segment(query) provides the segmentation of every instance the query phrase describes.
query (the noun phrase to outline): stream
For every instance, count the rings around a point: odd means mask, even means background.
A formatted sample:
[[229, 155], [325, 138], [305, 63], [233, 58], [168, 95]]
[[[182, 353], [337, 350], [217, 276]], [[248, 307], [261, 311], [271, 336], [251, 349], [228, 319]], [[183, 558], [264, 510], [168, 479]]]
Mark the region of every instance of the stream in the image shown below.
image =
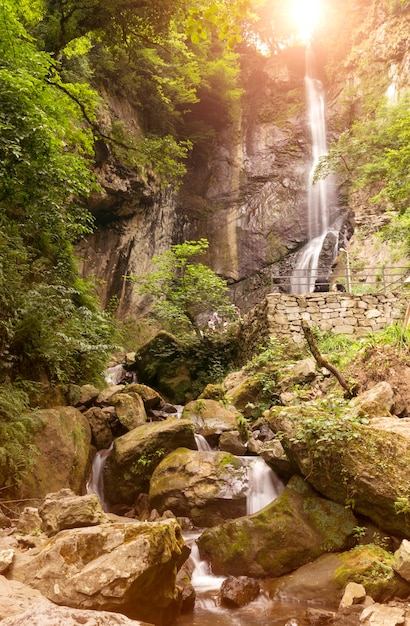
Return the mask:
[[[300, 603], [292, 603], [291, 599], [274, 596], [272, 580], [260, 580], [261, 592], [256, 600], [241, 608], [235, 609], [221, 607], [218, 600], [220, 586], [226, 577], [213, 575], [207, 562], [201, 560], [196, 542], [203, 529], [184, 532], [185, 541], [190, 547], [193, 570], [191, 580], [196, 592], [196, 601], [194, 611], [178, 618], [175, 626], [255, 626], [255, 621], [261, 626], [305, 626], [304, 616], [307, 606]], [[282, 493], [284, 486], [282, 482], [261, 457], [243, 457], [248, 464], [248, 472], [249, 492], [247, 498], [247, 514], [257, 513]], [[87, 483], [87, 493], [97, 493], [104, 511], [108, 511], [104, 497], [102, 480], [104, 463], [112, 448], [97, 452], [92, 465], [91, 475]], [[198, 450], [212, 450], [205, 438], [200, 435], [195, 435]]]

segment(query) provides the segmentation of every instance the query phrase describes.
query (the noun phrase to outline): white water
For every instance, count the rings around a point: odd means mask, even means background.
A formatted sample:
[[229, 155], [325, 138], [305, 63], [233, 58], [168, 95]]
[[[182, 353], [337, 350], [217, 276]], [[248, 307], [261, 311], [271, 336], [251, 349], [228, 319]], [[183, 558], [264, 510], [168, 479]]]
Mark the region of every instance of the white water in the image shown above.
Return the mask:
[[109, 509], [104, 497], [103, 480], [103, 471], [104, 465], [108, 456], [114, 444], [111, 444], [110, 448], [98, 451], [93, 460], [90, 478], [87, 482], [86, 487], [86, 494], [96, 494], [100, 501], [102, 507], [105, 512]]
[[125, 376], [127, 372], [126, 371], [122, 364], [118, 364], [114, 366], [107, 369], [105, 373], [105, 380], [108, 384], [115, 385], [119, 384], [120, 382]]
[[309, 126], [311, 137], [312, 150], [310, 171], [308, 183], [307, 200], [307, 217], [308, 229], [307, 233], [308, 241], [299, 253], [291, 280], [290, 289], [293, 294], [301, 294], [313, 291], [315, 281], [318, 276], [319, 257], [326, 237], [331, 231], [335, 238], [335, 244], [334, 257], [336, 255], [338, 236], [338, 230], [330, 227], [329, 220], [329, 208], [332, 192], [329, 178], [319, 180], [313, 184], [314, 172], [320, 158], [327, 153], [326, 129], [323, 88], [321, 81], [314, 77], [314, 54], [309, 48], [306, 53], [306, 70], [305, 85]]
[[199, 434], [195, 434], [195, 439], [197, 446], [198, 451], [211, 451], [212, 449], [205, 437]]
[[[285, 486], [261, 457], [241, 457], [248, 463], [248, 489], [246, 510], [248, 515], [256, 513], [264, 508], [281, 494]], [[195, 537], [191, 536], [191, 553], [190, 557], [193, 562], [194, 568], [191, 579], [191, 581], [197, 592], [200, 591], [219, 590], [221, 584], [225, 577], [213, 577], [208, 563], [200, 559], [199, 552], [196, 543], [196, 539], [199, 535]]]
[[266, 506], [277, 498], [283, 492], [284, 485], [276, 475], [265, 462], [262, 458], [256, 457], [250, 464], [248, 470], [248, 475], [249, 485], [247, 499], [247, 515], [255, 513], [261, 510]]

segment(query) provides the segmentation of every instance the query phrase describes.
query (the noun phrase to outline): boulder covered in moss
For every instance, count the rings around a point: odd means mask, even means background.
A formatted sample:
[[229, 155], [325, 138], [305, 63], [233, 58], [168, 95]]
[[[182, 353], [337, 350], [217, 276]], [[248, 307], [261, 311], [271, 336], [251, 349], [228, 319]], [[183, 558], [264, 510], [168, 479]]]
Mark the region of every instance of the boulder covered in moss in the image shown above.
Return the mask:
[[368, 420], [349, 413], [348, 409], [341, 410], [337, 406], [327, 412], [313, 405], [295, 407], [288, 407], [284, 410], [271, 409], [268, 421], [276, 433], [281, 433], [281, 441], [287, 455], [296, 465], [312, 486], [324, 496], [343, 505], [351, 506], [356, 512], [369, 518], [381, 529], [389, 534], [404, 538], [410, 538], [410, 498], [408, 476], [408, 469], [410, 465], [410, 418], [381, 417]]
[[115, 407], [118, 420], [125, 429], [129, 431], [147, 421], [147, 416], [143, 400], [138, 393], [127, 390], [123, 390], [114, 394], [111, 398], [111, 404]]
[[356, 583], [363, 586], [367, 595], [379, 602], [385, 602], [397, 597], [403, 598], [408, 597], [410, 591], [409, 584], [393, 571], [393, 555], [375, 544], [362, 545], [345, 552], [327, 554], [299, 568], [290, 574], [271, 581], [267, 585], [267, 591], [271, 597], [290, 597], [296, 602], [318, 604], [324, 603], [327, 608], [334, 610], [338, 608], [348, 583]]
[[253, 409], [252, 407], [262, 402], [263, 398], [263, 385], [259, 376], [249, 373], [245, 367], [240, 370], [232, 373], [227, 376], [224, 381], [224, 385], [227, 397], [229, 397], [231, 404], [247, 418], [253, 417]]
[[164, 421], [143, 424], [118, 438], [114, 441], [113, 449], [107, 458], [104, 468], [104, 494], [110, 505], [119, 504], [132, 505], [140, 493], [148, 493], [151, 476], [157, 466], [164, 457], [177, 448], [184, 447], [194, 450], [197, 448], [194, 433], [194, 426], [190, 420], [171, 418]]
[[155, 389], [172, 404], [183, 404], [192, 397], [192, 382], [190, 372], [187, 366], [183, 348], [176, 337], [165, 331], [161, 331], [139, 349], [134, 363], [128, 366], [128, 370], [136, 372], [138, 380]]
[[239, 576], [244, 575], [256, 577], [276, 577], [292, 571], [325, 553], [344, 550], [354, 545], [353, 533], [357, 522], [352, 512], [340, 505], [322, 498], [302, 478], [294, 476], [290, 481], [280, 496], [260, 512], [205, 530], [198, 540], [199, 549], [203, 558], [209, 559], [214, 574]]
[[19, 487], [15, 496], [23, 500], [28, 498], [32, 499], [45, 497], [49, 492], [56, 492], [63, 488], [70, 488], [77, 494], [81, 493], [85, 485], [89, 464], [91, 437], [91, 429], [87, 418], [77, 409], [73, 407], [62, 406], [51, 409], [44, 409], [33, 412], [33, 416], [39, 423], [38, 429], [31, 442], [38, 451], [33, 457], [33, 464], [30, 471], [26, 475], [24, 481]]
[[227, 452], [194, 451], [184, 448], [179, 448], [164, 458], [157, 467], [151, 478], [149, 495], [151, 507], [156, 509], [161, 513], [170, 509], [177, 517], [189, 517], [197, 527], [209, 527], [246, 514], [246, 506], [248, 487], [248, 474], [246, 461]]
[[[180, 526], [174, 518], [157, 522], [117, 521], [82, 528], [68, 529], [58, 533], [37, 550], [17, 553], [7, 577], [28, 584], [56, 604], [87, 610], [120, 612], [132, 619], [143, 620], [158, 626], [166, 626], [173, 623], [180, 610], [182, 602], [182, 591], [176, 582], [177, 572], [189, 555], [189, 549], [183, 538]], [[79, 618], [75, 623], [83, 623]]]

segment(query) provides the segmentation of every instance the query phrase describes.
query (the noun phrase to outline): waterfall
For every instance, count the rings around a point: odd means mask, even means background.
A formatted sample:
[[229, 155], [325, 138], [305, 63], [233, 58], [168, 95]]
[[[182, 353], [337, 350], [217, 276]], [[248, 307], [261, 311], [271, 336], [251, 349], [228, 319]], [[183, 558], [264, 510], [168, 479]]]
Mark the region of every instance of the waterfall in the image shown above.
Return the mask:
[[301, 294], [313, 291], [315, 280], [318, 276], [319, 258], [327, 235], [332, 232], [335, 242], [332, 259], [337, 255], [338, 228], [330, 224], [329, 208], [333, 200], [331, 180], [329, 177], [313, 182], [314, 172], [320, 158], [327, 153], [327, 148], [324, 97], [322, 83], [315, 76], [313, 51], [308, 47], [306, 53], [306, 69], [305, 84], [308, 119], [311, 138], [311, 164], [308, 182], [307, 199], [307, 243], [299, 253], [291, 279], [290, 289], [293, 294]]
[[211, 451], [212, 449], [205, 437], [199, 434], [195, 434], [195, 440], [197, 447], [198, 451]]
[[266, 463], [262, 458], [257, 457], [250, 464], [248, 468], [248, 473], [249, 489], [247, 499], [247, 515], [258, 512], [274, 500], [282, 493], [284, 486], [282, 482]]
[[113, 446], [113, 442], [110, 447], [110, 448], [98, 451], [93, 460], [90, 478], [89, 479], [86, 484], [86, 494], [96, 494], [100, 501], [103, 510], [107, 512], [108, 508], [107, 502], [105, 500], [103, 486], [103, 470], [105, 462]]

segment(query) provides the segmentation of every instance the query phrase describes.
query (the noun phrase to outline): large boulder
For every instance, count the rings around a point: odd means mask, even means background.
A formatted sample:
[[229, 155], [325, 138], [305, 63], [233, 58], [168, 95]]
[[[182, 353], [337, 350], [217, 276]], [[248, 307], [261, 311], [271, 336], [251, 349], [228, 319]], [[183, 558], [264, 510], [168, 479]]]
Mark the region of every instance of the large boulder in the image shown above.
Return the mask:
[[147, 421], [147, 417], [143, 400], [139, 394], [135, 392], [127, 391], [116, 392], [111, 398], [111, 404], [115, 407], [117, 418], [124, 428], [129, 431]]
[[98, 451], [99, 450], [108, 449], [113, 441], [113, 434], [110, 425], [112, 421], [109, 414], [100, 407], [91, 407], [83, 413], [89, 422], [92, 434], [92, 442]]
[[260, 591], [260, 587], [257, 580], [244, 576], [238, 577], [228, 577], [223, 582], [220, 589], [220, 599], [222, 605], [232, 608], [242, 607], [256, 599]]
[[87, 419], [77, 408], [66, 406], [52, 408], [35, 411], [34, 415], [38, 418], [42, 425], [38, 430], [31, 443], [39, 450], [39, 454], [34, 456], [34, 463], [31, 471], [26, 474], [25, 479], [19, 488], [18, 495], [20, 499], [28, 499], [43, 498], [47, 493], [59, 491], [60, 489], [69, 487], [77, 494], [81, 493], [84, 487], [88, 470], [91, 438], [91, 430]]
[[394, 392], [390, 384], [385, 381], [381, 381], [372, 387], [351, 400], [351, 405], [354, 409], [355, 415], [363, 415], [371, 418], [376, 417], [391, 416], [394, 406]]
[[163, 459], [154, 472], [151, 479], [149, 495], [151, 506], [161, 512], [169, 509], [177, 516], [191, 518], [197, 527], [209, 527], [246, 514], [246, 506], [248, 487], [247, 462], [229, 453], [225, 452], [191, 451], [185, 448], [179, 448]]
[[168, 519], [160, 522], [150, 523], [131, 521], [125, 522], [121, 521], [97, 526], [62, 531], [53, 537], [33, 556], [25, 554], [16, 555], [9, 577], [29, 585], [40, 592], [53, 603], [77, 608], [119, 612], [133, 619], [140, 619], [160, 625], [171, 623], [178, 614], [181, 602], [180, 591], [176, 584], [177, 571], [189, 555], [189, 549], [185, 544], [179, 524], [175, 519]]
[[251, 418], [253, 414], [253, 407], [261, 401], [263, 396], [263, 384], [257, 376], [250, 374], [244, 367], [240, 370], [229, 374], [224, 380], [224, 385], [226, 390], [226, 394], [229, 398], [231, 403], [238, 410], [247, 418]]
[[4, 576], [0, 576], [0, 619], [3, 626], [77, 626], [81, 624], [85, 626], [145, 626], [143, 622], [131, 620], [125, 616], [117, 613], [75, 609], [63, 606], [57, 606], [44, 597], [40, 592], [18, 581], [7, 580]]
[[339, 554], [333, 553], [323, 555], [289, 574], [266, 583], [266, 589], [271, 597], [288, 597], [299, 603], [320, 604], [324, 602], [327, 608], [336, 609], [340, 604], [347, 586], [352, 583], [362, 586], [367, 594], [377, 601], [383, 602], [398, 597], [407, 597], [410, 589], [410, 585], [394, 572], [394, 562], [393, 555], [380, 547], [373, 544], [358, 546], [351, 550]]
[[135, 362], [129, 366], [129, 369], [136, 372], [138, 380], [158, 390], [160, 394], [170, 402], [176, 404], [183, 404], [192, 397], [192, 379], [186, 361], [183, 348], [178, 340], [170, 334], [164, 331], [160, 331], [137, 351]]
[[7, 618], [1, 622], [3, 626], [45, 626], [77, 626], [80, 624], [83, 626], [145, 626], [150, 626], [149, 624], [134, 620], [131, 620], [122, 615], [110, 612], [106, 612], [86, 610], [80, 610], [72, 608], [56, 606], [51, 603], [46, 603], [42, 602], [36, 604], [23, 613]]
[[238, 426], [237, 418], [239, 414], [237, 410], [232, 407], [228, 408], [224, 407], [218, 401], [210, 399], [201, 399], [187, 403], [184, 408], [181, 417], [189, 419], [195, 424], [195, 431], [205, 437], [213, 435], [218, 435], [223, 432], [235, 430]]
[[357, 521], [352, 513], [343, 506], [322, 498], [301, 478], [296, 476], [291, 479], [281, 495], [261, 511], [252, 515], [228, 522], [220, 526], [205, 530], [198, 540], [198, 544], [201, 556], [211, 562], [212, 570], [215, 574], [239, 576], [244, 575], [256, 577], [277, 577], [294, 570], [324, 553], [343, 550], [354, 545], [353, 534]]
[[78, 496], [68, 489], [64, 489], [57, 493], [48, 494], [40, 506], [38, 510], [39, 515], [42, 521], [41, 526], [42, 530], [49, 536], [56, 534], [61, 530], [89, 526], [93, 526], [108, 521], [108, 516], [104, 513], [97, 495], [93, 494]]
[[151, 476], [157, 466], [164, 457], [177, 448], [184, 447], [194, 450], [197, 448], [194, 433], [194, 426], [190, 420], [171, 418], [164, 421], [141, 425], [115, 440], [112, 451], [107, 458], [104, 467], [104, 494], [110, 505], [121, 504], [132, 505], [139, 494], [143, 492], [148, 493]]
[[361, 421], [347, 412], [322, 414], [315, 406], [306, 407], [288, 407], [284, 410], [272, 409], [268, 420], [274, 430], [281, 433], [281, 441], [289, 458], [297, 465], [300, 471], [314, 488], [326, 497], [341, 504], [353, 506], [355, 512], [367, 516], [379, 527], [387, 533], [405, 538], [410, 537], [410, 500], [408, 496], [408, 468], [410, 464], [410, 418], [382, 417]]
[[144, 406], [147, 411], [151, 409], [159, 409], [164, 403], [164, 401], [158, 392], [151, 388], [146, 385], [138, 383], [133, 383], [126, 386], [126, 393], [135, 393], [139, 395], [143, 400]]
[[[39, 606], [43, 602], [48, 604], [48, 600], [37, 590], [16, 580], [9, 580], [0, 574], [0, 622], [5, 618], [23, 613], [26, 610], [30, 610], [33, 605]], [[26, 624], [31, 623], [27, 620]]]

